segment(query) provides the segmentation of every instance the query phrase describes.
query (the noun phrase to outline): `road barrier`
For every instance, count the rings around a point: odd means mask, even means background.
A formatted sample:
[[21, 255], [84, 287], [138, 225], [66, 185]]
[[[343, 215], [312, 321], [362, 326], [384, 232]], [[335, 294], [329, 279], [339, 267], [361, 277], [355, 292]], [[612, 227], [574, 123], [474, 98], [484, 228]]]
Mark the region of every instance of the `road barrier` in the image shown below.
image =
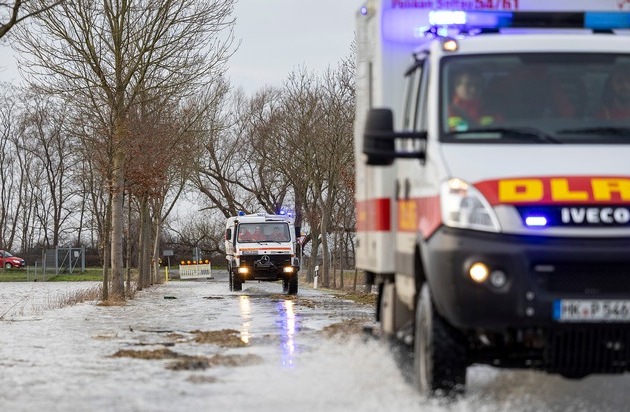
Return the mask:
[[193, 264], [179, 265], [179, 275], [180, 279], [198, 279], [200, 278], [213, 279], [210, 263], [205, 264]]

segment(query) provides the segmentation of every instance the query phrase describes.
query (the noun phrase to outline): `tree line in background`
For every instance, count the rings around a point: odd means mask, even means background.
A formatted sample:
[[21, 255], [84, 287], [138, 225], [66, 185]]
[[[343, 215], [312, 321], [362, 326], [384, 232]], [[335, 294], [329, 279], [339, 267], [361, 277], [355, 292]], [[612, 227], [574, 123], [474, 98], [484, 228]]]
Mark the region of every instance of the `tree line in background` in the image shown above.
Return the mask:
[[[251, 97], [231, 88], [223, 74], [236, 47], [233, 35], [233, 0], [153, 0], [86, 2], [48, 2], [23, 1], [22, 10], [29, 23], [13, 26], [7, 40], [19, 52], [27, 86], [18, 88], [4, 85], [0, 103], [0, 168], [0, 248], [27, 253], [58, 246], [84, 246], [97, 253], [104, 270], [103, 299], [123, 299], [132, 288], [129, 268], [137, 267], [139, 271], [137, 290], [156, 282], [161, 251], [167, 247], [189, 256], [193, 247], [199, 247], [209, 257], [222, 259], [225, 218], [241, 211], [273, 213], [288, 206], [296, 212], [296, 224], [304, 229], [309, 280], [315, 264], [320, 264], [324, 284], [329, 287], [331, 262], [352, 268], [354, 252], [354, 159], [352, 138], [354, 114], [354, 62], [346, 58], [319, 75], [302, 68], [289, 73], [282, 86], [262, 88]], [[0, 29], [6, 25], [0, 4]]]

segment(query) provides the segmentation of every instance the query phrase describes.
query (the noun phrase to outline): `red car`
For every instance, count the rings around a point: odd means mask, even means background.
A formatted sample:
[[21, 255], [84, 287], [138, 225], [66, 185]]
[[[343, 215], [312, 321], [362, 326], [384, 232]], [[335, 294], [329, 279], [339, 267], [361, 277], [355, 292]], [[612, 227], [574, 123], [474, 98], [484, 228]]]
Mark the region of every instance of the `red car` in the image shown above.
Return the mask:
[[6, 269], [17, 268], [21, 268], [26, 266], [25, 259], [15, 256], [8, 252], [4, 250], [0, 250], [0, 265]]

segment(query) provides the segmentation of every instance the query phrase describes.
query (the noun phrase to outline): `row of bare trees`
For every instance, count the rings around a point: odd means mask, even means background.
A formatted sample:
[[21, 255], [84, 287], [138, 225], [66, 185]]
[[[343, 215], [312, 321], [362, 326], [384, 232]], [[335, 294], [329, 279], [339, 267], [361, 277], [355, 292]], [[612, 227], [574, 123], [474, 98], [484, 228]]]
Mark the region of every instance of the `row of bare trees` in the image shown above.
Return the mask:
[[[209, 253], [222, 251], [223, 219], [240, 211], [272, 213], [289, 204], [296, 211], [298, 223], [305, 228], [312, 258], [322, 251], [324, 283], [328, 285], [330, 238], [348, 255], [352, 254], [354, 220], [352, 127], [354, 112], [354, 67], [350, 59], [318, 76], [302, 68], [290, 74], [282, 87], [262, 89], [251, 98], [233, 91], [221, 76], [234, 49], [232, 0], [119, 0], [58, 2], [55, 8], [43, 1], [19, 2], [30, 23], [11, 28], [11, 43], [19, 52], [28, 88], [15, 92], [5, 91], [0, 109], [0, 162], [3, 172], [0, 184], [0, 246], [6, 248], [88, 243], [99, 247], [104, 261], [104, 298], [122, 299], [131, 288], [129, 270], [131, 256], [137, 256], [139, 290], [156, 281], [160, 243], [166, 238], [173, 244], [204, 245]], [[173, 218], [173, 209], [181, 209], [191, 196], [203, 207], [184, 223]]]
[[[203, 120], [203, 148], [192, 182], [195, 189], [204, 195], [207, 206], [218, 214], [217, 220], [233, 215], [239, 211], [275, 213], [288, 204], [296, 211], [296, 224], [305, 228], [311, 257], [316, 258], [320, 249], [324, 284], [329, 285], [330, 241], [334, 233], [350, 233], [342, 238], [348, 255], [353, 255], [352, 247], [354, 238], [354, 157], [352, 133], [354, 116], [354, 62], [347, 59], [319, 76], [302, 68], [290, 73], [282, 87], [262, 89], [250, 99], [236, 97], [232, 101], [232, 110], [221, 110]], [[310, 259], [308, 268], [310, 279], [316, 259]]]

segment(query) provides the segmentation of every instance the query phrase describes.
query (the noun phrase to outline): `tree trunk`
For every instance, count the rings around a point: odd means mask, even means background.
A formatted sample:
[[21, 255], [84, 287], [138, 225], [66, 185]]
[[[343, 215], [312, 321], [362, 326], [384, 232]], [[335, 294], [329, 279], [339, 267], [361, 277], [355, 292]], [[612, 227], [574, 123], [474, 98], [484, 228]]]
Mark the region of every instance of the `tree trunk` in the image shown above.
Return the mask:
[[104, 229], [101, 237], [103, 258], [103, 281], [102, 300], [106, 302], [109, 298], [110, 266], [109, 264], [110, 260], [110, 252], [111, 248], [110, 241], [111, 209], [112, 201], [110, 192], [108, 199], [105, 216]]
[[326, 214], [322, 214], [321, 221], [322, 259], [323, 283], [324, 287], [329, 288], [330, 286], [330, 272], [329, 274], [330, 266], [330, 259], [328, 247], [327, 231], [328, 227], [328, 219]]
[[123, 144], [123, 133], [122, 119], [117, 118], [114, 134], [114, 151], [113, 160], [111, 194], [112, 198], [111, 221], [111, 255], [112, 277], [112, 298], [125, 300], [123, 258], [123, 235], [124, 213], [123, 203], [124, 183], [124, 164], [125, 156]]
[[159, 241], [161, 233], [161, 225], [160, 220], [159, 213], [157, 213], [153, 220], [154, 221], [153, 240], [153, 253], [152, 251], [153, 259], [153, 274], [155, 283], [161, 283], [164, 281], [160, 277], [160, 264]]
[[129, 195], [127, 206], [127, 223], [126, 236], [127, 240], [126, 245], [126, 281], [126, 289], [128, 294], [132, 293], [131, 292], [131, 249], [132, 251], [130, 234], [131, 232], [131, 195]]

